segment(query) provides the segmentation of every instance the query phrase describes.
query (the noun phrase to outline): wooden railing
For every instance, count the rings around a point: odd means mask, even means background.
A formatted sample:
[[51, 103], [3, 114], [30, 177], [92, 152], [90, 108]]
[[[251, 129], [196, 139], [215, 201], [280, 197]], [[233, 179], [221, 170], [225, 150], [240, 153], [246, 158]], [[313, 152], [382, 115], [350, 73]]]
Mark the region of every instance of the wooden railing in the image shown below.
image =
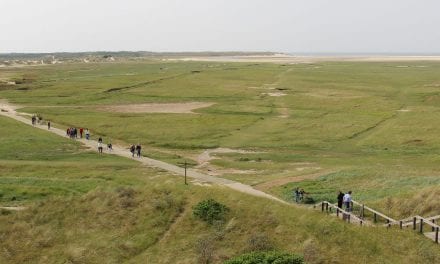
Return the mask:
[[354, 219], [359, 222], [361, 226], [366, 222], [365, 217], [365, 212], [369, 212], [373, 214], [373, 219], [375, 223], [378, 221], [378, 217], [383, 218], [386, 222], [386, 224], [382, 226], [390, 227], [393, 225], [399, 225], [400, 229], [404, 227], [412, 226], [413, 230], [417, 230], [421, 233], [428, 232], [424, 228], [425, 225], [432, 227], [430, 231], [434, 233], [432, 239], [436, 242], [434, 243], [439, 243], [439, 238], [440, 226], [436, 222], [440, 217], [440, 215], [425, 218], [421, 216], [415, 216], [400, 220], [396, 220], [380, 212], [369, 207], [362, 203], [356, 201], [352, 201], [351, 208], [355, 205], [360, 206], [359, 215], [358, 217], [353, 213], [342, 209], [335, 205], [327, 201], [323, 201], [321, 204], [321, 210], [327, 212], [332, 212], [332, 209], [335, 209], [337, 217], [341, 214], [343, 214], [343, 220], [350, 222]]
[[427, 225], [431, 227], [430, 233], [431, 232], [435, 233], [434, 234], [433, 240], [437, 243], [439, 243], [439, 236], [440, 226], [434, 222], [438, 219], [440, 219], [440, 215], [426, 218], [417, 215], [409, 218], [393, 222], [392, 224], [395, 225], [399, 225], [400, 229], [404, 227], [412, 226], [413, 230], [417, 230], [417, 225], [419, 226], [418, 231], [421, 233], [427, 232], [424, 230], [424, 226]]
[[382, 217], [386, 222], [388, 224], [395, 222], [396, 222], [396, 220], [390, 217], [389, 217], [382, 213], [369, 207], [362, 203], [352, 200], [352, 209], [354, 204], [360, 206], [360, 213], [359, 217], [363, 219], [364, 219], [365, 215], [365, 211], [368, 211], [372, 213], [373, 215], [373, 220], [375, 224], [378, 220], [378, 217]]
[[322, 212], [332, 212], [332, 209], [335, 209], [336, 216], [339, 217], [340, 214], [342, 214], [342, 219], [348, 222], [349, 223], [353, 220], [354, 220], [358, 221], [361, 226], [365, 223], [365, 221], [350, 212], [347, 212], [347, 211], [340, 208], [338, 206], [331, 203], [327, 201], [323, 201], [322, 203], [321, 201], [321, 208]]

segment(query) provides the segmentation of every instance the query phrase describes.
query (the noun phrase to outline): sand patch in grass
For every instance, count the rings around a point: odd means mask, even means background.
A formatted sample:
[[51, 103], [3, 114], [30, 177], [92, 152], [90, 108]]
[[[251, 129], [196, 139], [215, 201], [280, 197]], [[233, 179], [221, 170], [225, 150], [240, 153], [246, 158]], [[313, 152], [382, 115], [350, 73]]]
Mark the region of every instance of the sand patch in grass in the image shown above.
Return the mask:
[[112, 105], [100, 106], [95, 109], [103, 111], [115, 112], [124, 113], [178, 113], [195, 114], [194, 110], [208, 107], [214, 105], [214, 103], [200, 102], [188, 102], [184, 103], [154, 103], [138, 104], [116, 105]]

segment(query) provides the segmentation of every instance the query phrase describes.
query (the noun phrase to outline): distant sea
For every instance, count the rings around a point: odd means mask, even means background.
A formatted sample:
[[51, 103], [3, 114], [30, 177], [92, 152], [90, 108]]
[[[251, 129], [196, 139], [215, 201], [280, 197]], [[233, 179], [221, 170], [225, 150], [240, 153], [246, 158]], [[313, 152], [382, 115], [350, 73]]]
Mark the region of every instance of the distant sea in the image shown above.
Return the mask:
[[351, 53], [329, 52], [287, 52], [286, 54], [294, 56], [328, 56], [343, 57], [348, 56], [346, 57], [367, 56], [440, 56], [440, 52], [428, 53], [402, 53], [398, 52], [394, 53], [367, 52], [363, 53]]

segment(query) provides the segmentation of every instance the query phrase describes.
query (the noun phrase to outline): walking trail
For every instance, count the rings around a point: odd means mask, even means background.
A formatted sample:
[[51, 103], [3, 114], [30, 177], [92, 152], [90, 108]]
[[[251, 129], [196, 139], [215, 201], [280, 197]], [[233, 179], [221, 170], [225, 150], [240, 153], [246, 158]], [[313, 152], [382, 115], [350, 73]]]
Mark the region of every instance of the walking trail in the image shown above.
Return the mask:
[[[243, 184], [238, 182], [201, 173], [191, 169], [187, 169], [187, 176], [201, 182], [206, 182], [228, 187], [234, 190], [251, 195], [270, 199], [285, 204], [290, 204], [285, 201], [259, 190], [257, 190], [248, 185]], [[144, 164], [153, 167], [160, 168], [178, 175], [184, 176], [185, 172], [184, 168], [179, 167], [162, 161], [144, 157], [135, 159]], [[26, 124], [32, 126], [31, 121], [16, 112], [17, 107], [6, 102], [0, 100], [0, 115], [11, 118]], [[128, 149], [114, 144], [112, 152], [105, 152], [108, 154], [122, 156], [120, 157], [132, 158]], [[40, 129], [56, 134], [63, 137], [66, 137], [66, 131], [57, 128], [52, 126], [50, 130], [48, 130], [46, 125], [40, 125], [38, 124], [33, 127]], [[77, 140], [89, 148], [97, 151], [98, 142], [94, 140], [78, 139]]]

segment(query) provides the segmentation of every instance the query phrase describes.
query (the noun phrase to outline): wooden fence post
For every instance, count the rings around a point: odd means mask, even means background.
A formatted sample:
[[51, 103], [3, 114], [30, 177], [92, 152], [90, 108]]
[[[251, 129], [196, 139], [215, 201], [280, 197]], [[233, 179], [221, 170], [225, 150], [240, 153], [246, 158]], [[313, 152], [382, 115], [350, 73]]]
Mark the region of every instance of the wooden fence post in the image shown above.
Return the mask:
[[439, 227], [436, 228], [435, 237], [435, 242], [438, 243], [439, 243]]
[[348, 223], [350, 223], [350, 220], [351, 216], [352, 215], [348, 214], [348, 219], [347, 217]]
[[[436, 231], [435, 230], [435, 227], [432, 227], [432, 232]], [[435, 220], [433, 218], [431, 222], [435, 224]]]
[[339, 216], [339, 208], [336, 208], [336, 214], [338, 218]]
[[415, 216], [413, 219], [413, 230], [416, 230], [416, 223], [417, 219]]
[[377, 214], [375, 212], [373, 216], [374, 217], [374, 221], [376, 224], [377, 220]]
[[326, 203], [326, 211], [328, 212], [329, 205], [330, 204]]
[[322, 209], [322, 212], [324, 212], [324, 203], [323, 201], [321, 205]]
[[399, 222], [400, 229], [404, 228], [403, 227], [403, 222], [401, 219]]
[[423, 233], [423, 219], [420, 219], [420, 233]]

